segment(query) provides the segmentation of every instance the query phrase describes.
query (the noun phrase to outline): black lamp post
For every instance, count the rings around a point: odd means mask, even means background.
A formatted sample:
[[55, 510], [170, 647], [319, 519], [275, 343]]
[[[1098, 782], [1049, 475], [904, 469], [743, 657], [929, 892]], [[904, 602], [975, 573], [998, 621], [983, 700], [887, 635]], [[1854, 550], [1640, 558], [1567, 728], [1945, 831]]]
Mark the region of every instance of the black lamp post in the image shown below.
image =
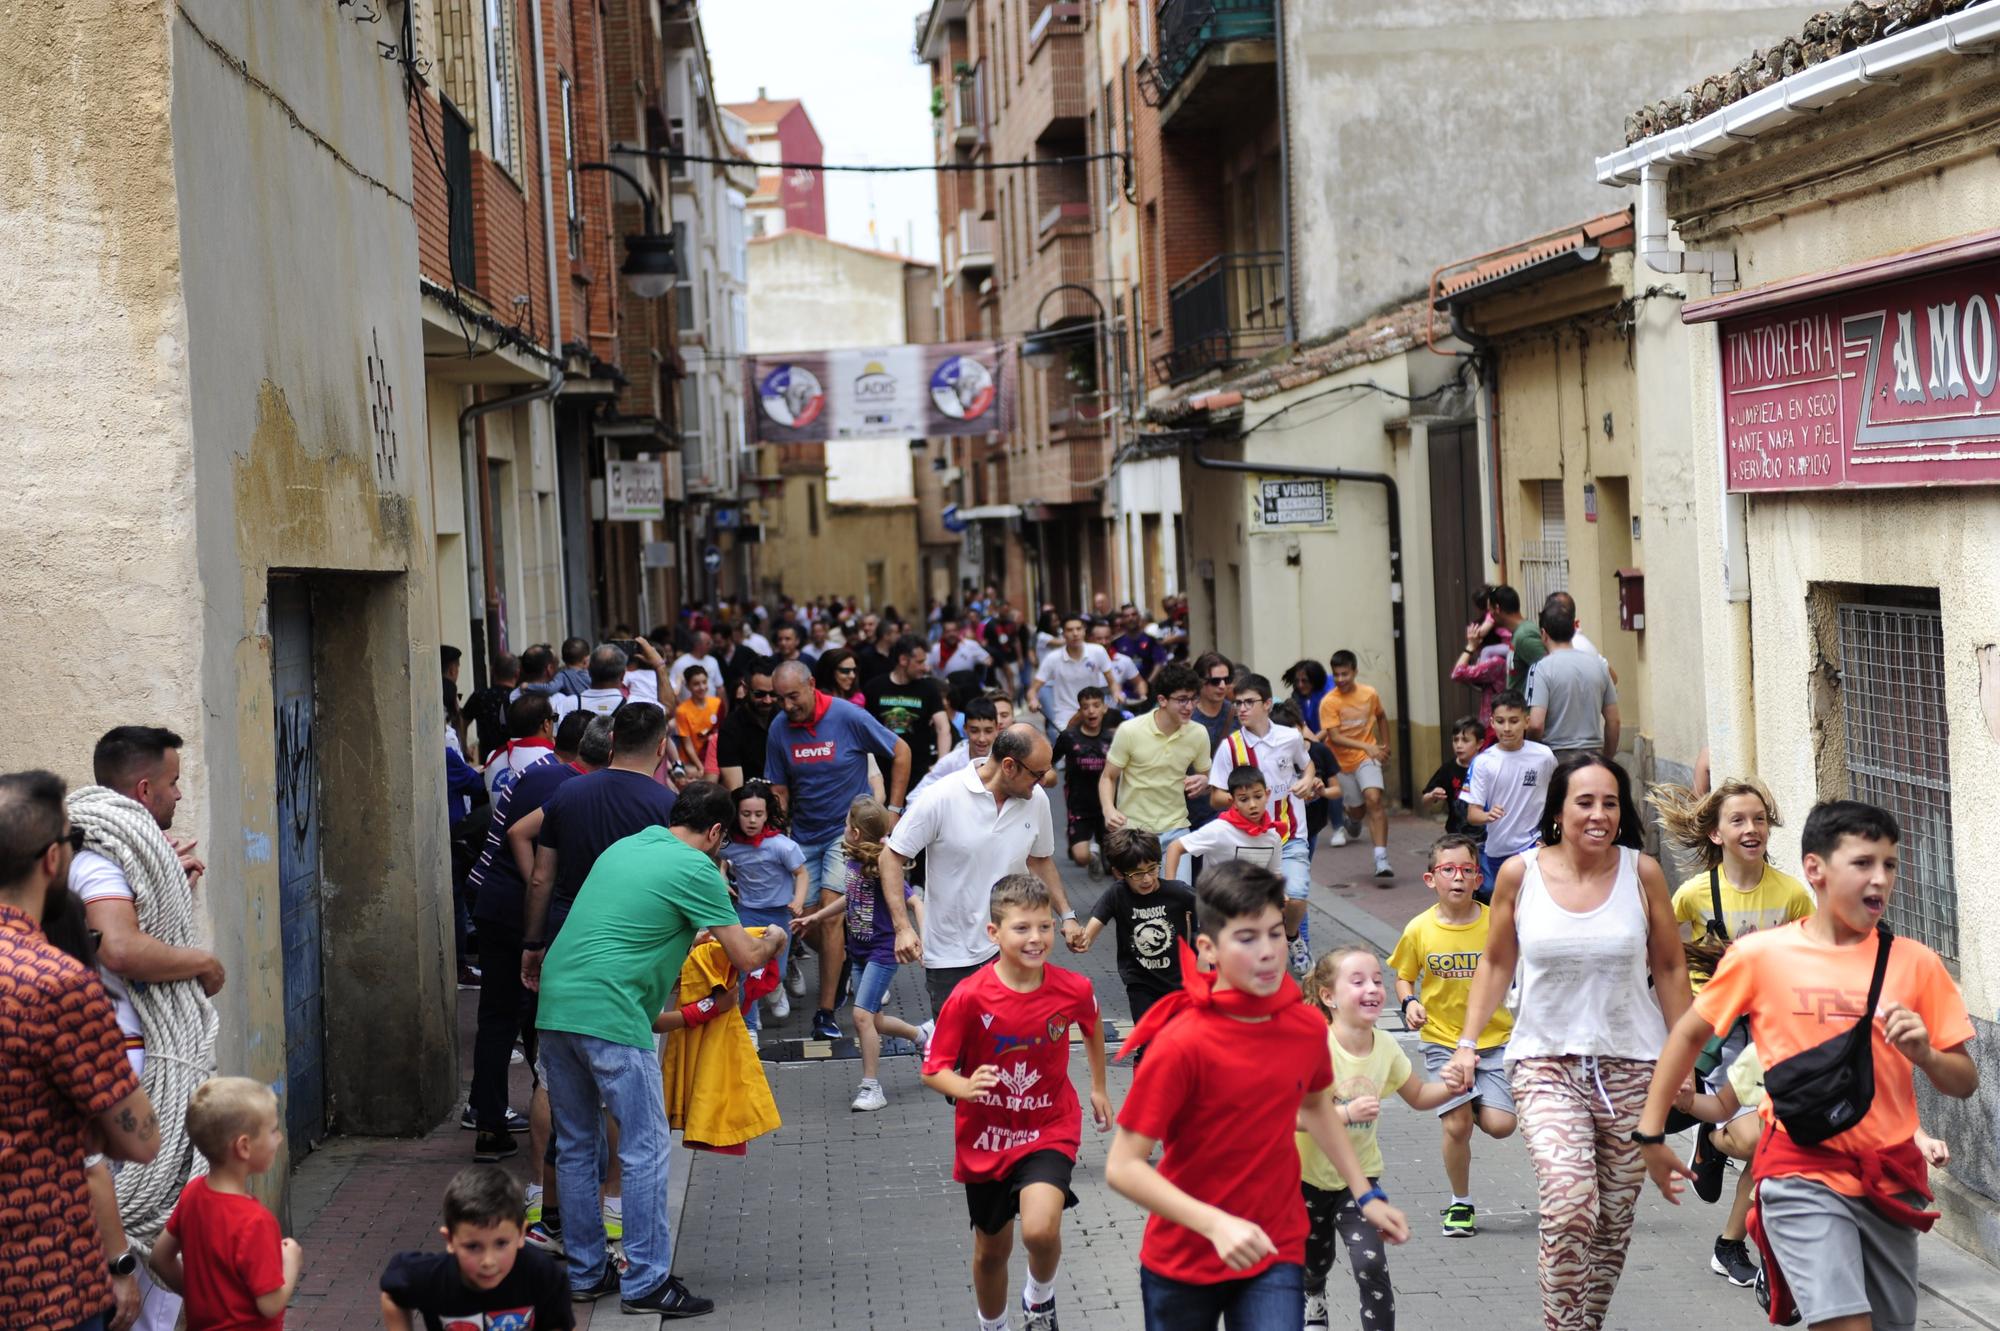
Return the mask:
[[1045, 370], [1053, 368], [1060, 354], [1079, 337], [1076, 330], [1060, 328], [1046, 329], [1042, 327], [1042, 321], [1049, 299], [1064, 291], [1080, 292], [1088, 298], [1097, 310], [1097, 326], [1102, 327], [1108, 320], [1104, 304], [1088, 286], [1076, 283], [1062, 283], [1049, 290], [1038, 303], [1035, 318], [1035, 329], [1024, 337], [1021, 344], [1021, 356], [1034, 368]]
[[620, 270], [631, 293], [639, 299], [657, 299], [671, 290], [678, 272], [672, 237], [658, 232], [657, 209], [652, 198], [639, 178], [626, 168], [611, 163], [583, 162], [576, 164], [577, 171], [607, 171], [626, 181], [639, 196], [644, 210], [643, 231], [623, 237], [626, 255]]

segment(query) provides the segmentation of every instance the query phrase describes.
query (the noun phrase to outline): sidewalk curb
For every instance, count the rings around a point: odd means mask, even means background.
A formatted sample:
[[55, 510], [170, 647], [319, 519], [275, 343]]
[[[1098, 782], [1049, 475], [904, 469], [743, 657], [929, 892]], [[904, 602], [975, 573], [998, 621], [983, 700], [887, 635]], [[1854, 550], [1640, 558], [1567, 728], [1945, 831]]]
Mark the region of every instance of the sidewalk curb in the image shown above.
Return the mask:
[[1918, 1284], [1923, 1291], [1942, 1301], [1982, 1326], [2000, 1331], [2000, 1283], [1996, 1283], [1993, 1268], [1948, 1239], [1938, 1236], [1941, 1240], [1923, 1249], [1918, 1260]]

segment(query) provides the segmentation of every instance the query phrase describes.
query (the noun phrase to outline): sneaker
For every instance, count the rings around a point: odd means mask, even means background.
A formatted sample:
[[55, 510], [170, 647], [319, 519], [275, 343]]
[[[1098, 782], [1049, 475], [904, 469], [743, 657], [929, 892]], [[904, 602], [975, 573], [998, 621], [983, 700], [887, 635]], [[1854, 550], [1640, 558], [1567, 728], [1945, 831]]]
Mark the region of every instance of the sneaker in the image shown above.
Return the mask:
[[573, 1303], [592, 1303], [601, 1298], [618, 1293], [620, 1285], [619, 1272], [614, 1264], [607, 1262], [603, 1275], [594, 1285], [583, 1289], [572, 1287], [570, 1296]]
[[806, 982], [801, 969], [795, 964], [789, 968], [784, 986], [793, 997], [802, 997], [806, 991]]
[[825, 1039], [838, 1039], [842, 1034], [832, 1011], [821, 1009], [815, 1011], [811, 1026], [812, 1035], [816, 1038]]
[[1347, 817], [1344, 821], [1344, 831], [1347, 838], [1353, 838], [1361, 835], [1361, 823], [1359, 819]]
[[1330, 1314], [1328, 1302], [1323, 1292], [1309, 1292], [1306, 1296], [1304, 1306], [1304, 1326], [1307, 1331], [1311, 1331], [1315, 1328], [1326, 1328], [1330, 1326]]
[[791, 1004], [785, 987], [782, 983], [771, 994], [768, 1003], [768, 1012], [772, 1019], [780, 1021], [785, 1020], [791, 1013]]
[[530, 1227], [537, 1225], [542, 1221], [544, 1211], [541, 1191], [529, 1194], [524, 1224]]
[[1757, 1283], [1761, 1270], [1749, 1257], [1747, 1243], [1743, 1240], [1729, 1240], [1717, 1238], [1710, 1263], [1712, 1271], [1728, 1280], [1735, 1287], [1750, 1287]]
[[[531, 1126], [529, 1119], [510, 1108], [506, 1111], [505, 1129], [508, 1133], [519, 1134], [529, 1133]], [[479, 1127], [475, 1110], [468, 1104], [461, 1114], [460, 1122], [462, 1130], [477, 1131]]]
[[886, 1097], [878, 1081], [870, 1079], [862, 1081], [850, 1107], [852, 1111], [865, 1112], [881, 1110], [886, 1107], [887, 1102]]
[[1698, 1124], [1695, 1133], [1695, 1145], [1689, 1165], [1693, 1178], [1693, 1190], [1700, 1199], [1714, 1205], [1722, 1194], [1727, 1158], [1712, 1144], [1709, 1124]]
[[1448, 1237], [1470, 1237], [1477, 1233], [1475, 1221], [1476, 1210], [1473, 1204], [1453, 1202], [1443, 1210], [1442, 1234]]
[[1302, 934], [1291, 939], [1289, 945], [1289, 954], [1290, 966], [1295, 976], [1303, 977], [1311, 970], [1312, 960], [1309, 944]]
[[512, 1135], [505, 1132], [496, 1133], [480, 1132], [475, 1140], [474, 1163], [496, 1163], [517, 1153], [519, 1148]]
[[1349, 838], [1345, 826], [1333, 828], [1327, 844], [1332, 847], [1343, 847], [1348, 844]]
[[612, 1268], [616, 1270], [622, 1284], [629, 1275], [630, 1262], [624, 1251], [621, 1240], [612, 1240], [607, 1242], [607, 1257]]
[[525, 1055], [523, 1050], [518, 1047], [514, 1047], [510, 1052], [510, 1065], [518, 1066], [525, 1063]]
[[1374, 854], [1374, 873], [1377, 878], [1393, 878], [1395, 874], [1386, 851], [1381, 848], [1377, 848]]
[[1054, 1296], [1039, 1304], [1029, 1304], [1024, 1296], [1021, 1307], [1023, 1318], [1020, 1331], [1059, 1331]]
[[934, 1035], [937, 1023], [933, 1020], [928, 1020], [917, 1026], [917, 1052], [920, 1057], [927, 1055], [928, 1047]]
[[556, 1257], [561, 1257], [565, 1254], [559, 1221], [553, 1226], [549, 1223], [545, 1213], [542, 1219], [532, 1222], [524, 1232], [524, 1239], [526, 1243]]
[[652, 1292], [634, 1299], [621, 1299], [620, 1306], [622, 1312], [629, 1314], [655, 1314], [665, 1319], [677, 1319], [701, 1316], [714, 1310], [714, 1300], [693, 1295], [677, 1277], [671, 1276]]
[[478, 989], [481, 984], [481, 973], [478, 968], [468, 964], [463, 964], [458, 967], [457, 985], [460, 990]]
[[1094, 846], [1090, 853], [1087, 873], [1093, 879], [1102, 879], [1105, 872], [1101, 852]]

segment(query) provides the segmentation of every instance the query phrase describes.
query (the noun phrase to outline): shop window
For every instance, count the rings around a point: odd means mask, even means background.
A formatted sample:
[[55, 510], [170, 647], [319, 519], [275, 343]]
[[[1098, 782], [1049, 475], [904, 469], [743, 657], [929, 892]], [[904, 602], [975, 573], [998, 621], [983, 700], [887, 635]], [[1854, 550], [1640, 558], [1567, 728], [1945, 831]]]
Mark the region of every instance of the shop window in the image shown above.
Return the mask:
[[1845, 786], [1846, 796], [1883, 807], [1895, 815], [1901, 829], [1897, 883], [1885, 916], [1893, 931], [1928, 945], [1955, 968], [1958, 958], [1958, 903], [1954, 875], [1949, 747], [1942, 626], [1937, 593], [1931, 589], [1844, 587], [1816, 589], [1823, 611], [1830, 603], [1838, 676], [1822, 705], [1830, 705], [1839, 722], [1821, 733], [1838, 742], [1838, 771], [1821, 770]]
[[1525, 482], [1525, 506], [1526, 530], [1532, 534], [1521, 542], [1518, 555], [1519, 579], [1523, 613], [1533, 620], [1547, 597], [1552, 592], [1569, 590], [1570, 577], [1565, 523], [1562, 481], [1558, 479]]

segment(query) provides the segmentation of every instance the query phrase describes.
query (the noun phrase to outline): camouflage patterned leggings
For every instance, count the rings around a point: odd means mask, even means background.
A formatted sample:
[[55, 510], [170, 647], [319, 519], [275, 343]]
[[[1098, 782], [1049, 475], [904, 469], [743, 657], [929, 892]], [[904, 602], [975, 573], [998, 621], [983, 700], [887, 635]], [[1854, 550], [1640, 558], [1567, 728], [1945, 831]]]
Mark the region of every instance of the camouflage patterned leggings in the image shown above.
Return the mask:
[[1539, 1273], [1546, 1331], [1600, 1331], [1624, 1263], [1638, 1197], [1645, 1175], [1639, 1148], [1628, 1140], [1643, 1108], [1654, 1065], [1647, 1061], [1566, 1056], [1521, 1059], [1511, 1064], [1511, 1080], [1522, 1132], [1537, 1176], [1540, 1244]]

